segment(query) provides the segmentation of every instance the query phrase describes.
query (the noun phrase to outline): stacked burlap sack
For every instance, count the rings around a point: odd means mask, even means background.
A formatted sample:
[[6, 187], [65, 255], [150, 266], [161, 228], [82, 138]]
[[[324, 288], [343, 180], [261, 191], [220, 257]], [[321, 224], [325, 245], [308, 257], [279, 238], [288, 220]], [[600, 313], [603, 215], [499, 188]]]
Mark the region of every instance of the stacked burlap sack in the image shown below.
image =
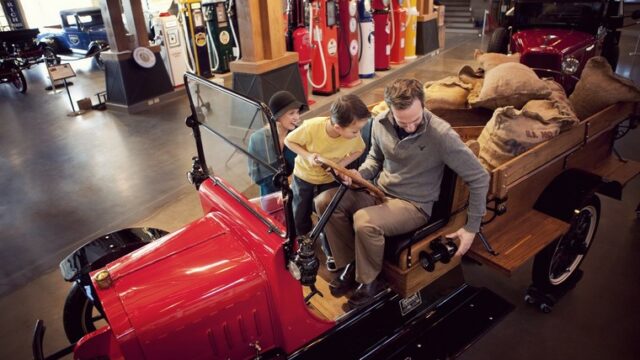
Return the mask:
[[614, 74], [606, 60], [596, 56], [588, 61], [572, 95], [568, 99], [562, 86], [551, 79], [542, 80], [527, 66], [517, 63], [503, 63], [486, 72], [484, 82], [478, 98], [469, 100], [470, 106], [494, 109], [494, 114], [483, 130], [478, 139], [480, 146], [480, 160], [488, 169], [492, 169], [512, 159], [538, 144], [554, 137], [585, 119], [611, 105], [621, 101], [640, 101], [640, 90], [630, 81]]
[[[605, 58], [595, 57], [587, 62], [574, 91], [568, 99], [563, 87], [552, 79], [540, 79], [532, 69], [520, 63], [520, 54], [508, 55], [476, 51], [475, 58], [481, 67], [476, 70], [467, 65], [460, 69], [457, 76], [450, 76], [437, 81], [432, 81], [424, 83], [425, 97], [425, 106], [428, 110], [485, 108], [493, 111], [493, 115], [484, 128], [478, 139], [480, 146], [479, 157], [484, 166], [491, 170], [512, 159], [538, 144], [554, 137], [592, 115], [617, 102], [640, 102], [640, 90], [629, 80], [614, 74]], [[370, 110], [374, 116], [389, 110], [386, 104], [383, 100]]]
[[[482, 88], [484, 77], [484, 73], [503, 63], [519, 63], [520, 58], [519, 54], [512, 55], [508, 55], [492, 53], [486, 53], [476, 50], [474, 56], [480, 65], [480, 70], [475, 70], [470, 66], [465, 66], [461, 68], [457, 76], [451, 76], [435, 81], [429, 81], [424, 84], [425, 98], [425, 107], [430, 110], [453, 109], [466, 109], [470, 108], [470, 101], [477, 99]], [[372, 114], [375, 116], [388, 110], [387, 104], [383, 101], [374, 106], [371, 110]]]

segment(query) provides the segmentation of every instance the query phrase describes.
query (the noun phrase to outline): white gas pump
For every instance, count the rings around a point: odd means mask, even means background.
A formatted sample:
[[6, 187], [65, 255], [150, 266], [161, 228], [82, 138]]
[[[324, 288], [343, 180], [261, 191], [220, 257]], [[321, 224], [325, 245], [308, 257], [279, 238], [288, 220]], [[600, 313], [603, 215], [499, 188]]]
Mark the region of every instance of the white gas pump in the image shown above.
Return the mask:
[[156, 35], [155, 39], [155, 43], [161, 45], [161, 55], [174, 87], [180, 86], [184, 83], [183, 76], [187, 69], [187, 65], [185, 61], [186, 51], [182, 29], [176, 17], [167, 13], [163, 13], [154, 18], [153, 22]]

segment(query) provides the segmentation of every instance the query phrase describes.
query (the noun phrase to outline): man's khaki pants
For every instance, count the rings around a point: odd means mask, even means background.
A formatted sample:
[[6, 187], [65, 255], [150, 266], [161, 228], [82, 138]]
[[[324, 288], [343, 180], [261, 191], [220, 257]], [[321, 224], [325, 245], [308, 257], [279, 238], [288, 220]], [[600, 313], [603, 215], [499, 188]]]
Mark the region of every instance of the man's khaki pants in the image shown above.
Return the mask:
[[[368, 284], [375, 280], [382, 268], [384, 252], [385, 236], [392, 236], [402, 234], [413, 230], [427, 223], [428, 218], [423, 212], [410, 202], [400, 199], [387, 197], [384, 203], [366, 192], [348, 190], [338, 205], [325, 227], [325, 231], [337, 268], [342, 268], [355, 259], [356, 265], [356, 282]], [[318, 215], [322, 214], [329, 204], [337, 189], [332, 189], [322, 193], [315, 198], [315, 204]]]

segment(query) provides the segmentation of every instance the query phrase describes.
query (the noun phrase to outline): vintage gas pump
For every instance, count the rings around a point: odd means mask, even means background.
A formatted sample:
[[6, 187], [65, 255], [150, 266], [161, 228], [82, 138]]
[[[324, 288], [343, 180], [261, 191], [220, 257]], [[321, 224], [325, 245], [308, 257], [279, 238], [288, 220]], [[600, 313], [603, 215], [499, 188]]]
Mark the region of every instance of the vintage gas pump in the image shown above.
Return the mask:
[[200, 0], [178, 0], [180, 4], [180, 21], [183, 25], [185, 38], [187, 39], [187, 54], [191, 70], [197, 74], [204, 77], [212, 77], [211, 65], [207, 43], [206, 29], [206, 25], [202, 11], [202, 5]]
[[232, 29], [233, 24], [228, 16], [227, 11], [226, 0], [202, 0], [202, 7], [204, 15], [207, 32], [208, 45], [210, 58], [213, 62], [212, 67], [214, 73], [226, 73], [230, 71], [229, 67], [229, 63], [235, 59], [233, 50], [235, 46], [234, 32]]
[[391, 64], [400, 64], [405, 62], [405, 39], [407, 16], [407, 9], [403, 5], [404, 0], [390, 0], [391, 16], [391, 49], [390, 60]]
[[360, 35], [359, 71], [360, 78], [371, 78], [375, 76], [375, 42], [373, 18], [371, 12], [371, 0], [358, 0], [359, 25], [360, 29], [359, 33]]
[[154, 42], [161, 45], [161, 55], [173, 86], [176, 87], [184, 84], [183, 75], [187, 70], [187, 66], [185, 60], [185, 55], [186, 51], [183, 34], [175, 16], [168, 13], [162, 13], [153, 19], [153, 27], [155, 31], [155, 37]]
[[236, 60], [240, 59], [241, 54], [240, 53], [240, 33], [238, 25], [237, 13], [236, 8], [236, 0], [227, 0], [226, 6], [227, 12], [227, 16], [231, 23], [231, 29], [233, 37], [234, 42], [233, 53], [234, 59]]
[[313, 94], [328, 95], [333, 94], [339, 90], [338, 46], [337, 39], [336, 7], [335, 0], [311, 0], [309, 4], [310, 8], [310, 20], [309, 25], [313, 48], [313, 52], [311, 66], [311, 73], [309, 79], [313, 89]]
[[361, 83], [358, 74], [358, 58], [360, 45], [359, 42], [359, 33], [357, 17], [357, 4], [356, 0], [339, 0], [340, 29], [339, 40], [339, 51], [340, 87], [352, 87]]
[[374, 29], [375, 37], [375, 70], [379, 71], [388, 70], [390, 67], [390, 54], [391, 50], [390, 43], [390, 33], [389, 12], [388, 8], [389, 0], [373, 0], [372, 4], [373, 12]]
[[417, 17], [419, 13], [416, 6], [417, 4], [417, 0], [404, 0], [407, 7], [407, 23], [405, 39], [405, 59], [412, 59], [416, 57], [416, 49], [417, 27]]
[[311, 105], [315, 101], [309, 99], [308, 79], [309, 69], [312, 58], [312, 46], [309, 31], [305, 26], [304, 17], [304, 7], [303, 0], [293, 0], [289, 2], [289, 6], [287, 10], [288, 14], [287, 42], [287, 51], [294, 51], [298, 53], [298, 65], [304, 91], [304, 94], [308, 104]]

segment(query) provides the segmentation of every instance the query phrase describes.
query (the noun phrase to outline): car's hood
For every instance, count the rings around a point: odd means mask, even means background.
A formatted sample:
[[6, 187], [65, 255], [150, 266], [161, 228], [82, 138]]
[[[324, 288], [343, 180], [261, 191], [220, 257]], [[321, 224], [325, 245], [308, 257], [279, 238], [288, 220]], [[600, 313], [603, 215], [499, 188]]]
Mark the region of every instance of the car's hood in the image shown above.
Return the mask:
[[[194, 359], [205, 353], [204, 349], [216, 348], [214, 357], [227, 358], [245, 358], [250, 350], [246, 344], [257, 340], [267, 348], [275, 344], [269, 307], [271, 295], [262, 264], [256, 259], [243, 241], [221, 220], [211, 213], [180, 230], [151, 243], [106, 266], [112, 281], [111, 285], [102, 289], [96, 284], [97, 291], [115, 337], [119, 340], [127, 358], [142, 352], [147, 359], [175, 358]], [[237, 329], [238, 322], [247, 329]]]
[[579, 31], [554, 28], [542, 28], [540, 29], [530, 29], [517, 32], [513, 37], [516, 52], [524, 53], [530, 51], [555, 52], [563, 55], [572, 53], [593, 43], [594, 39], [593, 35]]

